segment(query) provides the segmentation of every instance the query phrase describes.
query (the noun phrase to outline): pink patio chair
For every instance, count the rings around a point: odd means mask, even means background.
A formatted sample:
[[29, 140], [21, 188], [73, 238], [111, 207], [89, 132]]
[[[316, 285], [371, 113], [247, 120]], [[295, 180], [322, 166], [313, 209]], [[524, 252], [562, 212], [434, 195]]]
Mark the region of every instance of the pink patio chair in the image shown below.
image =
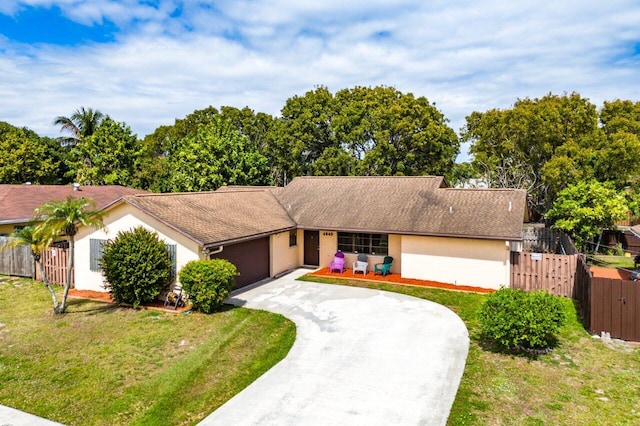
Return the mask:
[[344, 272], [345, 268], [344, 263], [345, 265], [344, 253], [340, 252], [338, 252], [334, 255], [334, 259], [330, 262], [329, 270], [330, 268], [330, 273], [336, 270], [342, 273]]

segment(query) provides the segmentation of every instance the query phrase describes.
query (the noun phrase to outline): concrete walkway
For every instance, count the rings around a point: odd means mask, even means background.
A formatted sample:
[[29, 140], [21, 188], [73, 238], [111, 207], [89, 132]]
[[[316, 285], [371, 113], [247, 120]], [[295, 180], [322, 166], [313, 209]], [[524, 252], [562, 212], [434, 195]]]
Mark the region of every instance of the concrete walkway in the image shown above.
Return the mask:
[[366, 289], [294, 281], [297, 277], [309, 271], [299, 270], [279, 279], [233, 295], [228, 301], [236, 305], [279, 313], [297, 323], [297, 339], [286, 358], [201, 422], [201, 425], [236, 425], [445, 425], [464, 369], [469, 345], [468, 333], [462, 320], [450, 310], [435, 303], [398, 294]]
[[3, 426], [62, 426], [61, 424], [32, 415], [12, 408], [0, 405], [0, 425]]

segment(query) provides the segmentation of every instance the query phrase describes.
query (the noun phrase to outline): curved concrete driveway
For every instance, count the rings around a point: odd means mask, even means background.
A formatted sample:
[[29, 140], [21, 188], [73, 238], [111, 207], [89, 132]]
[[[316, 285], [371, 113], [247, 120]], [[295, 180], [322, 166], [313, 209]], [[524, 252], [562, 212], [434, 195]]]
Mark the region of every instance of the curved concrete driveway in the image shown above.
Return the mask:
[[449, 309], [432, 302], [393, 293], [358, 288], [294, 281], [297, 277], [309, 271], [297, 270], [291, 274], [232, 296], [228, 301], [236, 305], [279, 313], [294, 321], [297, 327], [296, 341], [286, 358], [201, 422], [202, 425], [432, 425], [445, 425], [465, 364], [469, 343], [468, 333], [462, 320]]

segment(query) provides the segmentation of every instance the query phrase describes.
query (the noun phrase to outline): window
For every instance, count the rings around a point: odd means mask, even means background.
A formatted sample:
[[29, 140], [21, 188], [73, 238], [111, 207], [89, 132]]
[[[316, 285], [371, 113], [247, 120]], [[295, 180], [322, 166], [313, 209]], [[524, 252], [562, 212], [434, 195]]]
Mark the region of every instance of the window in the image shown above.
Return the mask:
[[388, 254], [388, 234], [370, 234], [360, 233], [338, 232], [338, 250], [349, 253], [359, 253], [385, 255]]
[[90, 239], [90, 271], [101, 272], [101, 267], [100, 269], [99, 261], [102, 257], [103, 251], [103, 246], [107, 240], [103, 239]]
[[[103, 247], [107, 240], [105, 239], [90, 239], [90, 270], [97, 272], [102, 272], [100, 266], [99, 261], [102, 257], [103, 251]], [[170, 280], [171, 282], [175, 281], [177, 275], [176, 266], [176, 244], [165, 244], [166, 248], [170, 258], [172, 266], [171, 272], [171, 276]]]
[[171, 273], [170, 282], [173, 283], [176, 279], [177, 275], [176, 266], [176, 253], [177, 245], [175, 244], [165, 244], [166, 248], [168, 252], [171, 262], [172, 267], [171, 268]]
[[292, 247], [297, 246], [297, 230], [291, 230], [293, 231], [289, 231], [289, 247]]

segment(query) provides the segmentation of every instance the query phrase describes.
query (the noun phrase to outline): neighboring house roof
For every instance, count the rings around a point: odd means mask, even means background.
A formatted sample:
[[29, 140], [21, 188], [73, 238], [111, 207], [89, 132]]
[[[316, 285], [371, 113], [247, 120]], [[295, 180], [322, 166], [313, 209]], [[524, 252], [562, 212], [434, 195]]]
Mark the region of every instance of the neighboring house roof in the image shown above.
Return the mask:
[[640, 238], [640, 225], [633, 225], [635, 226], [631, 226], [629, 229], [632, 234], [637, 237]]
[[224, 185], [215, 190], [215, 192], [231, 192], [246, 191], [267, 190], [272, 190], [278, 188], [274, 186], [258, 186], [236, 185]]
[[514, 189], [460, 189], [446, 188], [442, 177], [298, 177], [276, 195], [284, 208], [300, 227], [314, 229], [335, 229], [344, 231], [407, 234], [520, 240], [526, 202], [526, 191]]
[[32, 222], [35, 208], [53, 200], [63, 200], [70, 196], [79, 198], [83, 197], [91, 199], [96, 202], [96, 208], [102, 209], [123, 196], [147, 192], [145, 191], [119, 186], [81, 186], [76, 190], [70, 185], [22, 185], [0, 184], [0, 224], [23, 223]]
[[244, 189], [239, 191], [225, 191], [190, 193], [158, 194], [141, 195], [125, 197], [125, 201], [162, 222], [206, 248], [255, 238], [290, 229], [296, 229], [296, 224], [286, 213], [270, 191], [261, 189], [251, 191]]

